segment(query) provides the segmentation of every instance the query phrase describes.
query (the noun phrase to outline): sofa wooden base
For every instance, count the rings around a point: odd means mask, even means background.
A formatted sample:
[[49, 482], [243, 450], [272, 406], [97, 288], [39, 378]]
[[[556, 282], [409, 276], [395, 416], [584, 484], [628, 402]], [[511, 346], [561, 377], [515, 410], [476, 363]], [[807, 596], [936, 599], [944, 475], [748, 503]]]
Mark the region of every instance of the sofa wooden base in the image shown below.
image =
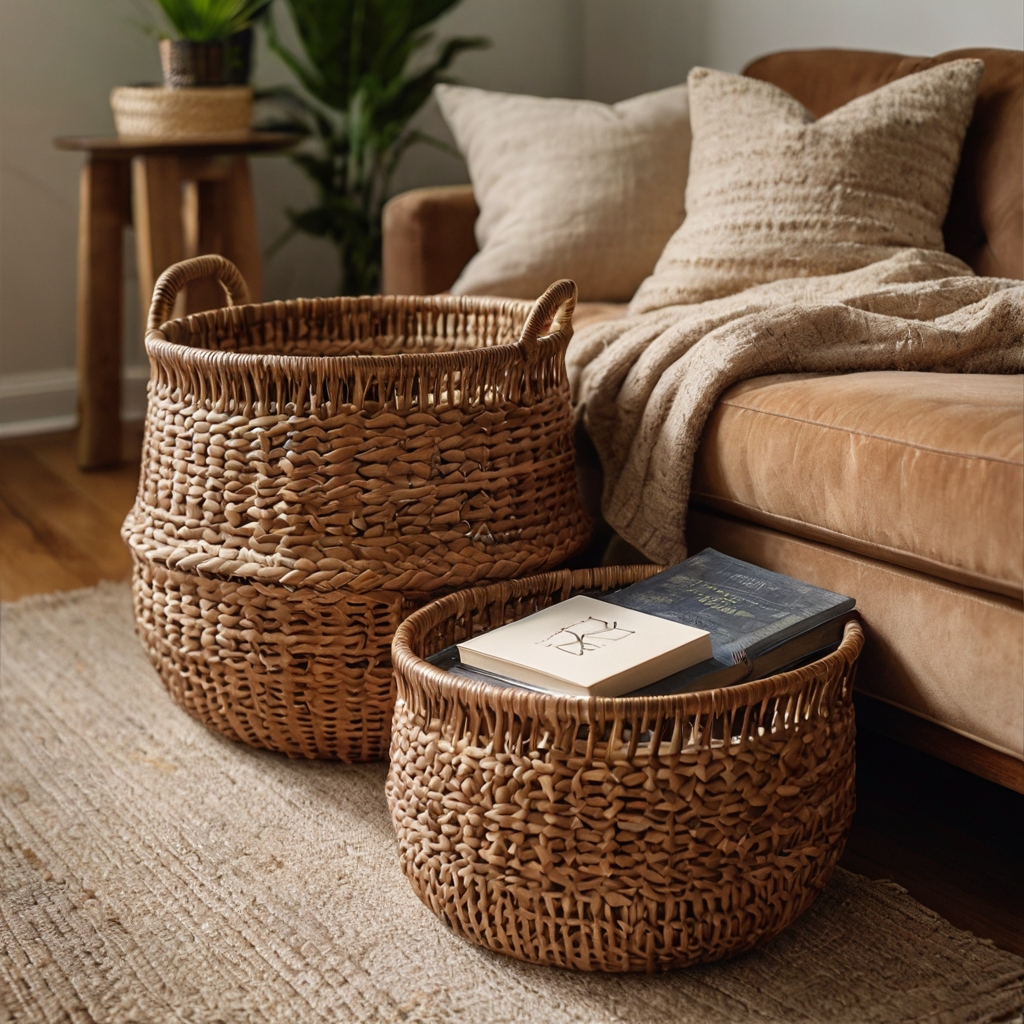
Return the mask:
[[883, 701], [863, 693], [855, 692], [854, 700], [858, 727], [870, 730], [971, 772], [985, 779], [1024, 794], [1024, 762]]

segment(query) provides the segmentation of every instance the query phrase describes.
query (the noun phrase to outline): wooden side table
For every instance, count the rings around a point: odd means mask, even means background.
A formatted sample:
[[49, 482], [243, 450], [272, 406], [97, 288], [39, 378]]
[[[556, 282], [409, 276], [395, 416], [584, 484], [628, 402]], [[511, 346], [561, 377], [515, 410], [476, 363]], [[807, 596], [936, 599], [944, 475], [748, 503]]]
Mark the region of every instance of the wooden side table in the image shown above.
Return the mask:
[[[262, 269], [247, 153], [282, 151], [300, 140], [295, 134], [254, 132], [249, 135], [191, 141], [97, 137], [62, 137], [55, 140], [57, 148], [87, 152], [81, 175], [78, 256], [77, 354], [79, 419], [78, 464], [84, 469], [113, 465], [121, 460], [120, 402], [123, 272], [123, 227], [135, 224], [141, 312], [144, 324], [156, 279], [168, 266], [193, 255], [219, 252], [237, 264], [249, 285], [252, 302], [262, 298]], [[194, 312], [216, 307], [224, 300], [219, 288], [210, 282], [200, 282], [190, 288], [176, 313]]]

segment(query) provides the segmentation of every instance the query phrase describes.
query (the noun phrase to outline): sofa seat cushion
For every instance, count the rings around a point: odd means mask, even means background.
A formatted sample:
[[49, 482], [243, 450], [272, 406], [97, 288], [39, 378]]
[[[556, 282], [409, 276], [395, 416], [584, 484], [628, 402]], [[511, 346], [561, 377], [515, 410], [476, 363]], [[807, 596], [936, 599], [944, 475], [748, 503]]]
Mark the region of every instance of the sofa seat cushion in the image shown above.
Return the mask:
[[895, 372], [872, 372], [836, 376], [783, 375], [753, 379], [734, 386], [723, 395], [709, 419], [696, 460], [692, 491], [694, 503], [779, 530], [982, 590], [1022, 599], [1024, 576], [1024, 376]]

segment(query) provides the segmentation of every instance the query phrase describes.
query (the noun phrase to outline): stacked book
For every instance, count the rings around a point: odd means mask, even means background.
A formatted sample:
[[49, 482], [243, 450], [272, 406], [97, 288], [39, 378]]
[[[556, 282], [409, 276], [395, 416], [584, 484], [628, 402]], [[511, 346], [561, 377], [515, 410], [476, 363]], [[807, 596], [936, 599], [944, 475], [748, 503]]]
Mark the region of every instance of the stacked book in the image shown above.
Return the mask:
[[561, 694], [605, 697], [673, 694], [726, 686], [787, 670], [816, 659], [837, 648], [856, 601], [758, 567], [707, 548], [699, 554], [642, 581], [615, 592], [577, 596], [430, 656], [427, 660], [438, 667], [467, 678]]

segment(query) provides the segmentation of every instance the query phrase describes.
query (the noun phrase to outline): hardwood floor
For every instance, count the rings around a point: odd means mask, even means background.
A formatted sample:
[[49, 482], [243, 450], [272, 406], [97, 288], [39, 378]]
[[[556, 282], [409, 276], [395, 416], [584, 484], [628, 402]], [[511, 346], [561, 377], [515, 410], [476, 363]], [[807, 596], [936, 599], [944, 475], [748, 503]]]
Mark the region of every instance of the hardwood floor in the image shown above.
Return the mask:
[[958, 926], [994, 941], [999, 946], [1024, 956], [1024, 796], [866, 729], [859, 728], [857, 740], [857, 812], [841, 865], [872, 878], [890, 878], [903, 886], [918, 900]]
[[114, 469], [83, 472], [76, 466], [74, 435], [69, 433], [0, 441], [0, 599], [8, 601], [33, 594], [95, 585], [99, 580], [128, 578], [131, 566], [129, 555], [119, 536], [119, 527], [134, 501], [138, 480], [138, 460], [141, 449], [141, 425], [130, 425], [125, 429], [124, 464]]
[[[858, 810], [841, 864], [870, 877], [894, 879], [920, 901], [956, 924], [1024, 956], [1024, 796], [861, 728], [858, 738]], [[117, 532], [136, 495], [141, 429], [126, 429], [125, 464], [117, 469], [84, 473], [75, 466], [73, 434], [64, 434], [0, 442], [0, 595], [5, 601], [36, 593], [87, 586], [102, 580], [127, 578], [131, 562]]]

